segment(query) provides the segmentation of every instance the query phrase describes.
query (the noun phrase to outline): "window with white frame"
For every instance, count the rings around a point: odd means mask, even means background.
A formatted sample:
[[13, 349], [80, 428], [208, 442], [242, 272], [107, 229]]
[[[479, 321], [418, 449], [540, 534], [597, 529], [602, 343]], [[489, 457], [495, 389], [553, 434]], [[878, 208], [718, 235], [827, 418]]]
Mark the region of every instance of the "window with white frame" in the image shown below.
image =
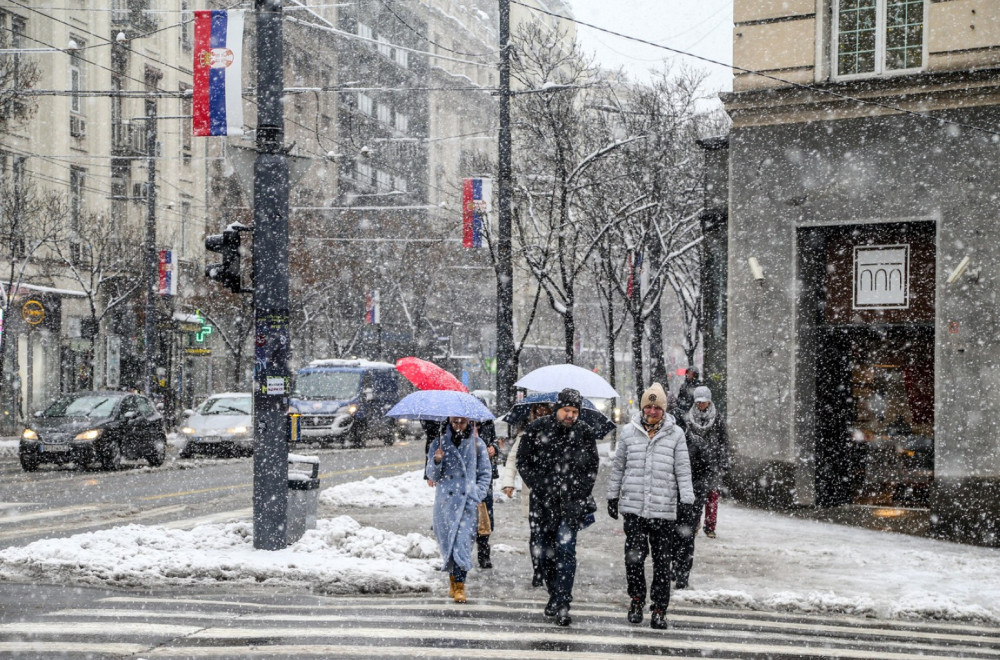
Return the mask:
[[396, 130], [402, 133], [406, 133], [408, 130], [408, 116], [405, 114], [397, 112], [395, 118], [395, 126]]
[[[80, 57], [79, 50], [74, 50], [70, 56], [70, 70], [71, 111], [75, 113], [82, 113], [82, 98], [80, 93], [83, 89], [82, 57]], [[73, 36], [72, 40], [75, 41], [79, 48], [83, 48], [83, 41]]]
[[392, 112], [391, 107], [385, 104], [379, 103], [377, 106], [377, 119], [382, 122], [389, 124], [392, 120]]
[[392, 191], [392, 178], [391, 174], [382, 170], [378, 170], [376, 173], [376, 180], [377, 192], [382, 193], [386, 193]]
[[356, 184], [360, 187], [367, 187], [371, 185], [372, 179], [372, 169], [370, 165], [366, 163], [357, 163], [356, 168]]
[[408, 183], [405, 177], [397, 176], [394, 179], [394, 189], [401, 192], [406, 192], [408, 189]]
[[373, 110], [373, 101], [371, 97], [364, 93], [360, 92], [358, 94], [358, 109], [362, 114], [371, 115]]
[[396, 48], [394, 54], [394, 59], [397, 65], [403, 68], [408, 68], [408, 51]]
[[356, 34], [361, 37], [367, 39], [372, 39], [373, 35], [372, 28], [366, 24], [358, 21], [357, 25]]
[[378, 52], [387, 58], [392, 57], [392, 46], [385, 37], [380, 35], [377, 39], [377, 48]]
[[842, 77], [883, 74], [923, 69], [925, 62], [925, 24], [927, 12], [926, 0], [835, 0], [834, 22], [835, 76]]

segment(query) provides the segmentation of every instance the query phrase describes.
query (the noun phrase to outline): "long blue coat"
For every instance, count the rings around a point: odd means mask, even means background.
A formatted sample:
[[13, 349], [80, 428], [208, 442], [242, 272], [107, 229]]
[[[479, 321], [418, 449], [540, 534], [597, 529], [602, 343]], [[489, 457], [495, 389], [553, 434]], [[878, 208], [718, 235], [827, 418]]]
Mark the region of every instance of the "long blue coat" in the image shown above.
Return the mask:
[[[433, 515], [433, 525], [444, 564], [441, 570], [449, 570], [452, 562], [464, 570], [471, 570], [473, 562], [472, 550], [478, 528], [477, 505], [486, 497], [492, 478], [491, 465], [486, 446], [475, 432], [457, 447], [452, 443], [452, 427], [448, 426], [444, 434], [430, 443], [427, 456], [427, 477], [437, 483]], [[440, 447], [444, 449], [444, 458], [440, 464], [435, 464], [433, 458], [435, 451]]]

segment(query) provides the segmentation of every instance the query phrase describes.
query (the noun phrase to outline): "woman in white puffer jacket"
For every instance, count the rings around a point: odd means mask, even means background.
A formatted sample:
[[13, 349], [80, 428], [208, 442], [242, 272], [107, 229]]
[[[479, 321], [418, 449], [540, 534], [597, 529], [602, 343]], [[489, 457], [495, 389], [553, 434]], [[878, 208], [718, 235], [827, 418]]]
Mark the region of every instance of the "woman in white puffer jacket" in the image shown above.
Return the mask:
[[647, 589], [644, 571], [644, 565], [647, 554], [652, 554], [653, 578], [650, 590], [653, 628], [666, 628], [665, 613], [669, 602], [671, 550], [679, 503], [693, 504], [695, 500], [685, 434], [677, 425], [673, 417], [664, 413], [668, 399], [661, 385], [655, 382], [641, 397], [641, 410], [621, 432], [607, 488], [608, 510], [610, 517], [617, 519], [620, 511], [624, 516], [626, 577], [631, 604], [627, 619], [632, 623], [641, 623]]

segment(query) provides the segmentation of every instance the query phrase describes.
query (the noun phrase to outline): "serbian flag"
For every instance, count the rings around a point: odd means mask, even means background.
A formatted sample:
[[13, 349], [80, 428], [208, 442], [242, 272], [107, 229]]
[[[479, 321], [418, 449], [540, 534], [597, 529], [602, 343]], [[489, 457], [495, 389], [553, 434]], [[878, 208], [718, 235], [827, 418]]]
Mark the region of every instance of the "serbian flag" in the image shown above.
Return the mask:
[[374, 324], [376, 325], [380, 323], [380, 303], [379, 290], [372, 290], [366, 293], [366, 303], [365, 324]]
[[[627, 259], [628, 276], [627, 283], [627, 297], [631, 297], [634, 289], [636, 271], [641, 271], [642, 265], [642, 253], [635, 253], [633, 264], [633, 253], [629, 252]], [[641, 278], [640, 279], [640, 283], [642, 283]]]
[[243, 120], [242, 101], [242, 52], [244, 11], [202, 10], [194, 12], [193, 115], [193, 135], [200, 136], [242, 135]]
[[158, 282], [158, 291], [159, 295], [177, 295], [177, 275], [173, 250], [165, 249], [159, 251]]
[[482, 244], [483, 223], [486, 215], [491, 210], [492, 190], [491, 180], [487, 178], [465, 178], [463, 182], [463, 248], [480, 248]]

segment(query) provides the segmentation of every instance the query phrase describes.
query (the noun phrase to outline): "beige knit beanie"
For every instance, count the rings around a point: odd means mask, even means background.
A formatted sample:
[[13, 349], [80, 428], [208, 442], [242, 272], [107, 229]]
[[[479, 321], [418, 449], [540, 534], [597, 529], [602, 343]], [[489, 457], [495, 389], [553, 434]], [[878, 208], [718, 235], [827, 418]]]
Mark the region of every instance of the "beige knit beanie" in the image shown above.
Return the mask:
[[649, 405], [656, 406], [666, 411], [668, 403], [666, 394], [661, 384], [655, 382], [642, 394], [640, 409], [644, 408]]

